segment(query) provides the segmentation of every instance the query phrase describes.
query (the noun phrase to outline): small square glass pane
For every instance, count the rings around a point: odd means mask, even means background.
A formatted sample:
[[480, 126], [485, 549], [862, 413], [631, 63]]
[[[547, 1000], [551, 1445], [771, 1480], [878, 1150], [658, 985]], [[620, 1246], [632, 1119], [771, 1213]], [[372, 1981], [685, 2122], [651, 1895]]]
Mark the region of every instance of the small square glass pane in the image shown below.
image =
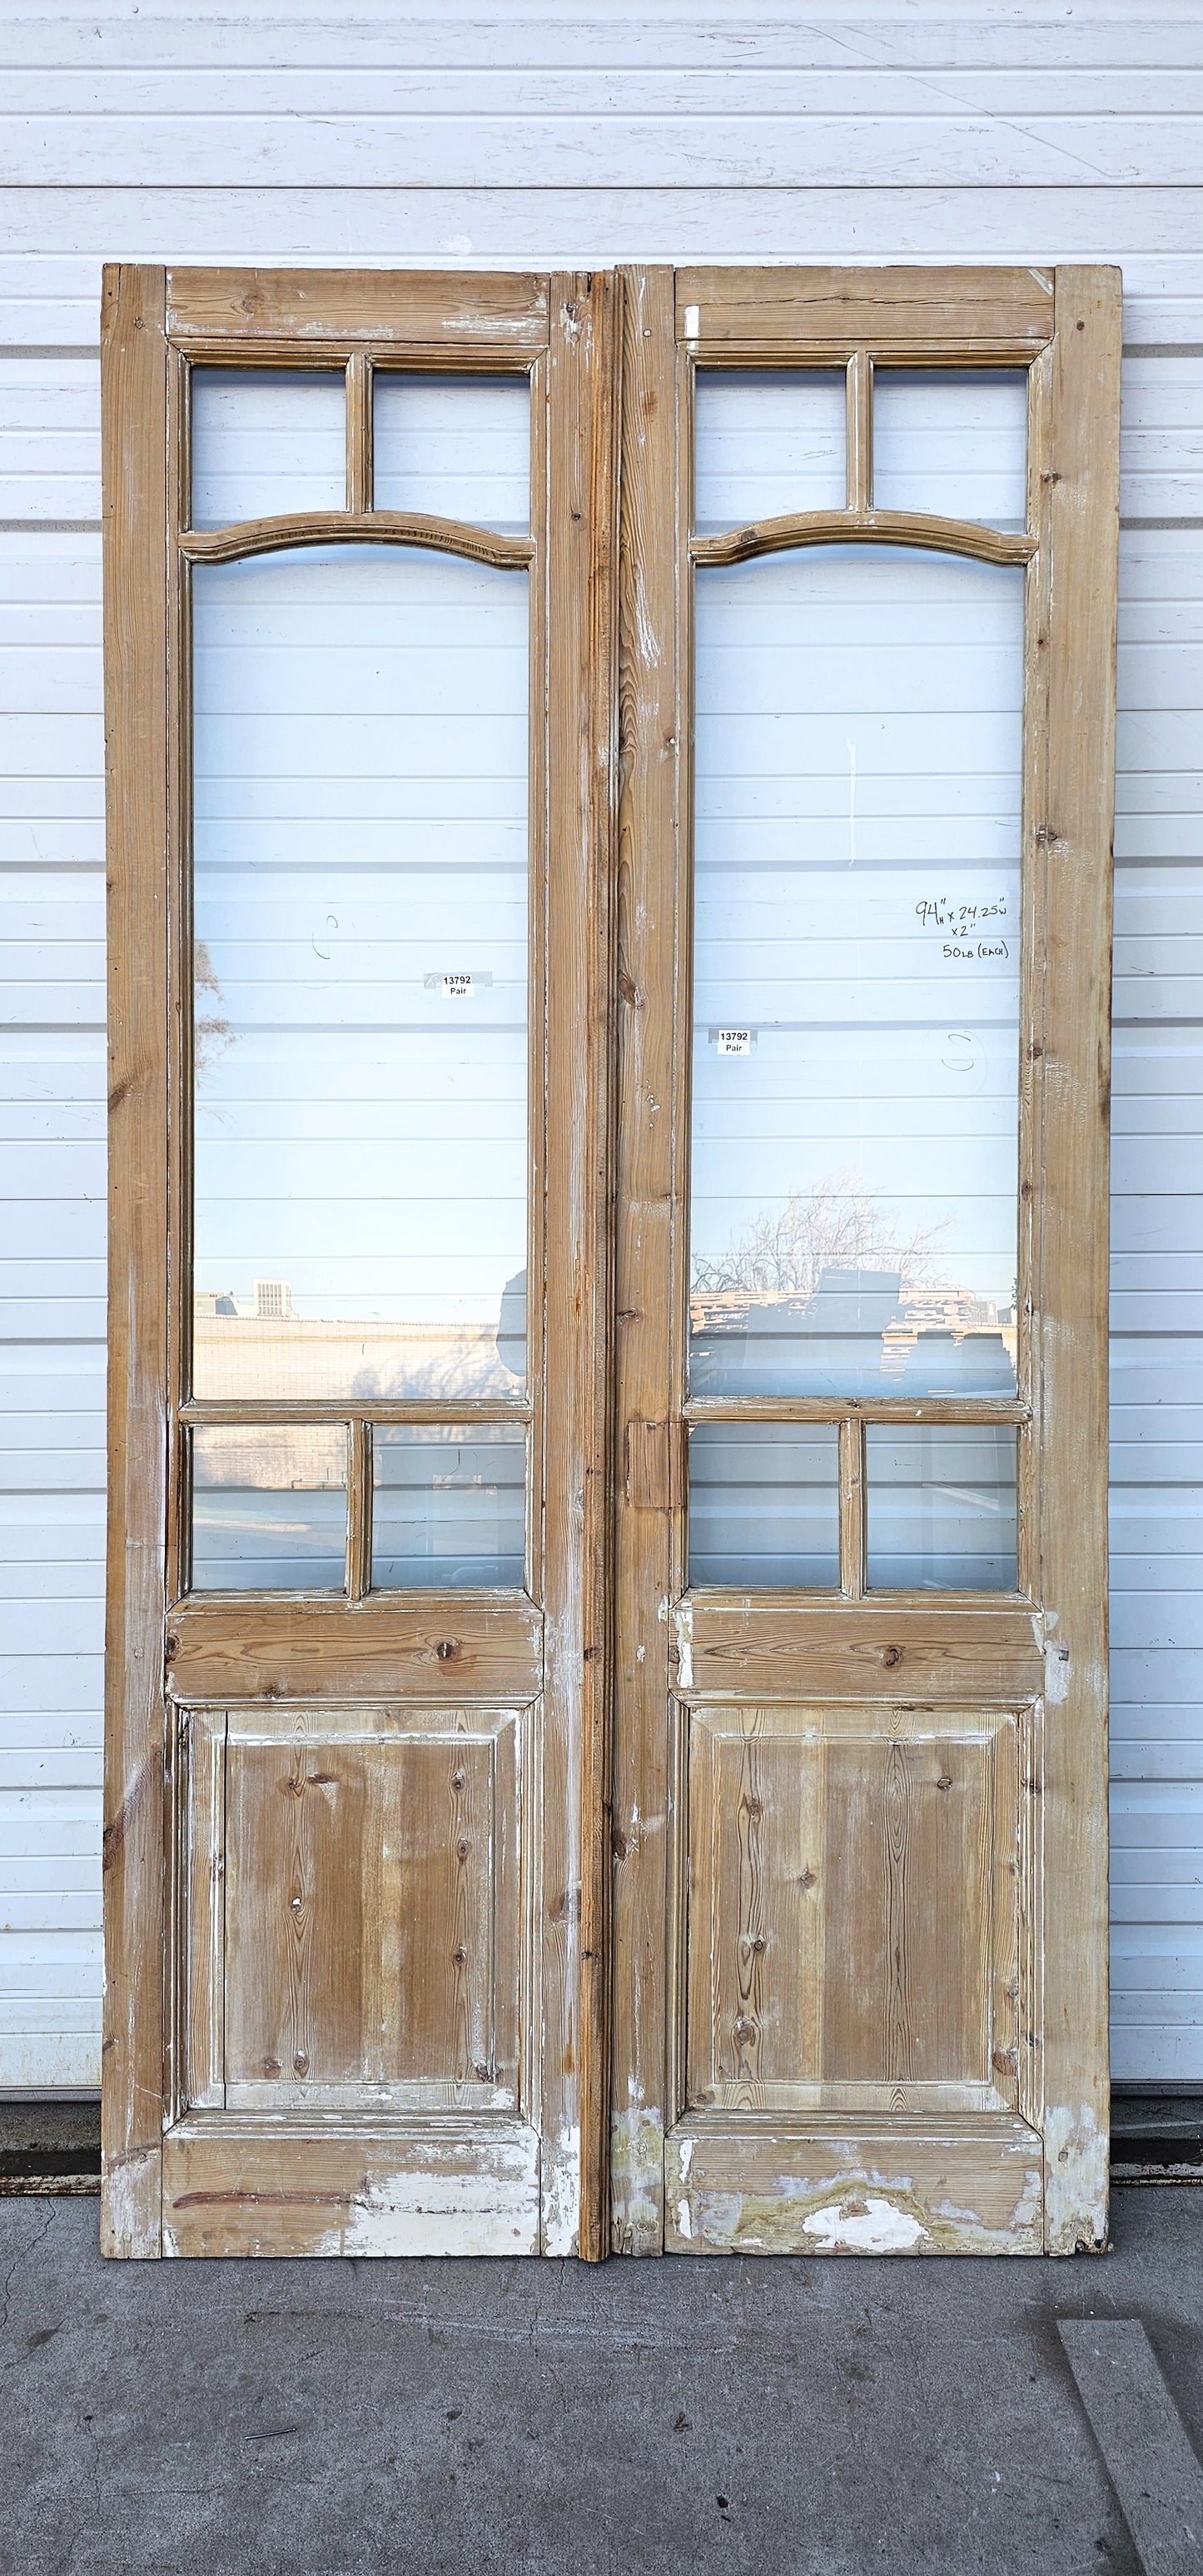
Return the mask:
[[1017, 1588], [1016, 1430], [1011, 1426], [953, 1425], [867, 1426], [867, 1525], [869, 1585], [874, 1589], [1012, 1591]]
[[191, 396], [192, 524], [197, 529], [221, 527], [257, 518], [303, 511], [342, 510], [346, 505], [346, 438], [345, 371], [329, 370], [194, 368]]
[[846, 501], [846, 380], [844, 371], [759, 371], [699, 372], [696, 390], [695, 522], [698, 530], [715, 532], [787, 513], [844, 508]]
[[838, 1429], [833, 1425], [777, 1423], [717, 1423], [695, 1427], [689, 1438], [689, 1581], [694, 1585], [839, 1588]]
[[1025, 370], [901, 370], [877, 368], [874, 381], [873, 498], [877, 509], [928, 513], [1016, 530], [1026, 527], [1027, 383]]
[[528, 532], [530, 520], [530, 389], [527, 377], [411, 375], [380, 371], [374, 381], [374, 506], [379, 510], [422, 512], [518, 535]]
[[340, 1425], [198, 1427], [192, 1433], [192, 1588], [196, 1591], [344, 1590], [347, 1520], [347, 1437]]
[[379, 1427], [374, 1431], [373, 1590], [503, 1586], [522, 1587], [524, 1576], [526, 1432], [522, 1424], [487, 1422], [470, 1426], [402, 1425]]

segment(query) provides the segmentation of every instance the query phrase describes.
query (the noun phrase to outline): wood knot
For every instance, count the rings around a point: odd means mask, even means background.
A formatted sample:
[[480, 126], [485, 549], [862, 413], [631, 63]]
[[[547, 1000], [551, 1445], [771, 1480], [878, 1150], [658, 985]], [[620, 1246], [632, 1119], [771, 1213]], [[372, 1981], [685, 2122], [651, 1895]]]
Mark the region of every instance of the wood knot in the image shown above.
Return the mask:
[[442, 1662], [447, 1662], [453, 1660], [459, 1655], [460, 1649], [458, 1641], [448, 1640], [438, 1641], [435, 1649], [437, 1658]]
[[903, 1659], [903, 1649], [896, 1645], [889, 1645], [883, 1649], [881, 1659], [883, 1666], [890, 1670], [897, 1667]]

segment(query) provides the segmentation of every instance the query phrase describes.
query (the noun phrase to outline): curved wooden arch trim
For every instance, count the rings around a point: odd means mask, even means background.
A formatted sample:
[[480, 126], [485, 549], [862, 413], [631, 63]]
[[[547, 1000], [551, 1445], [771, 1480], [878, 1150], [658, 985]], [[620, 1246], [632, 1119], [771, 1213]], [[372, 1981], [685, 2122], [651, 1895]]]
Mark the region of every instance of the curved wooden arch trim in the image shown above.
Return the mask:
[[348, 510], [280, 515], [239, 523], [218, 530], [180, 532], [180, 549], [190, 560], [223, 563], [272, 552], [333, 543], [368, 542], [413, 546], [455, 555], [500, 568], [524, 567], [534, 559], [534, 540], [508, 536], [430, 514]]
[[1037, 539], [1025, 532], [1004, 532], [972, 522], [932, 515], [886, 511], [835, 511], [789, 513], [712, 536], [694, 538], [689, 549], [694, 563], [726, 566], [773, 552], [836, 542], [878, 542], [962, 555], [998, 564], [1026, 564], [1037, 551]]

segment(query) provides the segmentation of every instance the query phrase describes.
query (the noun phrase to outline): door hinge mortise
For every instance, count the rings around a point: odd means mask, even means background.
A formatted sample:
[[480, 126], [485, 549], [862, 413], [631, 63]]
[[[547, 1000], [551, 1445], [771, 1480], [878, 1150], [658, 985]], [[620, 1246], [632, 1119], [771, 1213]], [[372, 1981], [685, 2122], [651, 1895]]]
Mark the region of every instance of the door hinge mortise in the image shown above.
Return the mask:
[[625, 1499], [632, 1510], [673, 1511], [684, 1505], [687, 1470], [687, 1426], [682, 1419], [667, 1421], [630, 1421], [626, 1429]]

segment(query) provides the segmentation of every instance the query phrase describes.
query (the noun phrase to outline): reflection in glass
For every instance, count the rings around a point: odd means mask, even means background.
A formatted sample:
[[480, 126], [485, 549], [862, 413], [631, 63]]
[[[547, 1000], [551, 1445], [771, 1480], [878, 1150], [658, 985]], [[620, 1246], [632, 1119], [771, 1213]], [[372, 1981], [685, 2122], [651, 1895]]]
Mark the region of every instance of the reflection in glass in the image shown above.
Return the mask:
[[827, 371], [699, 371], [696, 383], [695, 525], [700, 532], [716, 532], [792, 512], [844, 508], [846, 499], [846, 380], [843, 368]]
[[696, 851], [690, 1384], [694, 1393], [967, 1394], [1014, 1391], [1015, 1341], [1023, 575], [1021, 569], [876, 547], [825, 547], [697, 573]]
[[269, 1426], [201, 1426], [192, 1432], [192, 1589], [199, 1591], [314, 1589], [343, 1591], [345, 1582], [347, 1436], [342, 1425]]
[[525, 1426], [494, 1422], [465, 1427], [406, 1425], [377, 1427], [374, 1433], [373, 1590], [523, 1584], [524, 1568], [525, 1484]]
[[530, 386], [527, 377], [409, 375], [378, 370], [374, 380], [374, 502], [379, 510], [419, 511], [482, 525], [505, 533], [520, 534], [528, 531], [530, 512]]
[[695, 1585], [839, 1587], [839, 1516], [838, 1427], [783, 1423], [710, 1423], [692, 1428], [689, 1438], [689, 1581]]
[[196, 1018], [194, 1390], [200, 1395], [297, 1397], [506, 1393], [524, 1379], [526, 1222], [527, 576], [418, 550], [354, 545], [195, 568], [195, 928]]
[[1027, 376], [1025, 370], [901, 370], [877, 367], [874, 380], [874, 504], [879, 509], [908, 510], [984, 522], [1005, 530], [1026, 527]]
[[342, 510], [346, 504], [345, 371], [252, 370], [194, 367], [191, 384], [192, 525], [197, 529], [219, 527], [254, 518], [310, 510]]
[[871, 1588], [1012, 1591], [1017, 1588], [1016, 1432], [1012, 1426], [870, 1426], [866, 1428], [868, 1578]]

